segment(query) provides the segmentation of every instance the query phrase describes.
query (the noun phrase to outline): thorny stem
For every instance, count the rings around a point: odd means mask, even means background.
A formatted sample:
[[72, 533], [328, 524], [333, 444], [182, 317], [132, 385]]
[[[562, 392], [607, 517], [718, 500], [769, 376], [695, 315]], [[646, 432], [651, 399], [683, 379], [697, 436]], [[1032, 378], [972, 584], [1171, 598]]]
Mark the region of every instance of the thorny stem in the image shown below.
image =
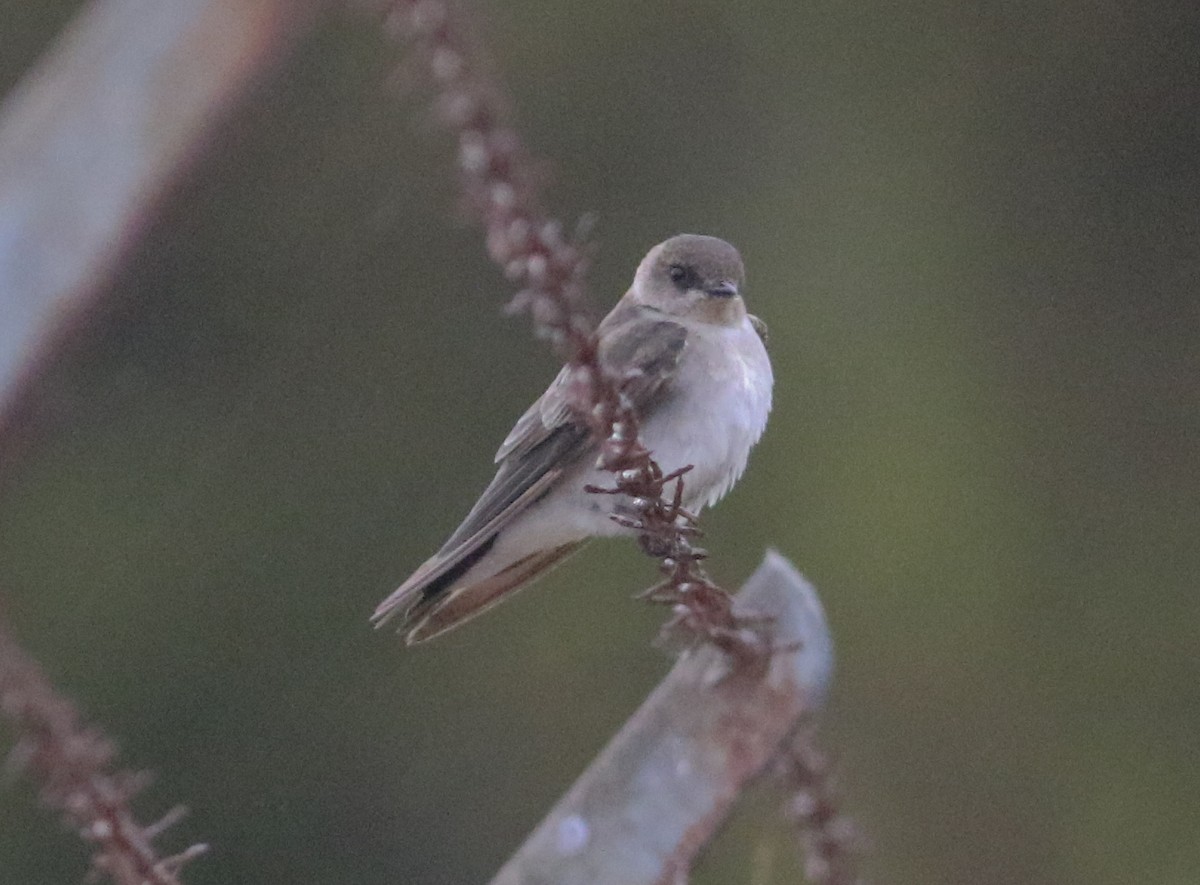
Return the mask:
[[600, 363], [595, 326], [583, 302], [583, 281], [589, 249], [581, 234], [565, 237], [561, 223], [548, 217], [538, 204], [530, 158], [508, 121], [501, 91], [480, 63], [478, 49], [469, 43], [464, 28], [446, 0], [384, 0], [385, 25], [389, 35], [405, 38], [433, 89], [438, 117], [457, 139], [459, 173], [470, 210], [484, 225], [488, 255], [519, 289], [507, 308], [510, 313], [529, 313], [537, 336], [547, 339], [571, 368], [570, 403], [601, 442], [597, 465], [615, 474], [613, 488], [590, 490], [627, 495], [633, 515], [617, 517], [619, 522], [637, 531], [642, 549], [657, 560], [665, 580], [645, 598], [671, 606], [673, 614], [664, 627], [661, 638], [698, 637], [711, 641], [742, 664], [762, 666], [772, 650], [763, 626], [734, 617], [730, 596], [710, 579], [700, 563], [707, 555], [689, 541], [698, 533], [694, 517], [680, 506], [685, 469], [666, 475], [639, 440], [639, 417], [624, 389], [630, 378], [616, 377]]
[[43, 804], [61, 814], [66, 824], [93, 846], [93, 876], [107, 876], [118, 885], [179, 885], [178, 873], [184, 864], [208, 850], [206, 845], [194, 845], [178, 855], [161, 857], [152, 844], [154, 839], [183, 815], [183, 808], [175, 808], [156, 823], [142, 826], [134, 817], [129, 802], [149, 783], [146, 775], [125, 770], [113, 770], [116, 748], [97, 728], [84, 726], [73, 703], [57, 694], [40, 668], [15, 643], [0, 624], [0, 711], [12, 724], [17, 739], [5, 766], [10, 772], [24, 772], [39, 788]]

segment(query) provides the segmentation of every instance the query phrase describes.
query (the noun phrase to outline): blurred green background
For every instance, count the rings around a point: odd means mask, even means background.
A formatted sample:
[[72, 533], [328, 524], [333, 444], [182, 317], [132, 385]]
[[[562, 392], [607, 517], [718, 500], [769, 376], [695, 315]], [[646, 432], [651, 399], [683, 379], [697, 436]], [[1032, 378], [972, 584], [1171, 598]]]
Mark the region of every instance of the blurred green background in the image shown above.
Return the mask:
[[[1200, 11], [1194, 3], [570, 2], [481, 4], [480, 28], [509, 84], [526, 140], [548, 164], [550, 205], [567, 217], [594, 210], [600, 219], [592, 295], [607, 310], [648, 246], [679, 230], [717, 234], [739, 245], [748, 263], [750, 307], [770, 323], [777, 382], [773, 420], [738, 490], [706, 519], [716, 577], [735, 586], [774, 545], [820, 587], [839, 646], [839, 670], [823, 739], [838, 761], [847, 809], [869, 835], [868, 873], [878, 883], [1200, 883], [1200, 513]], [[187, 870], [188, 883], [484, 883], [670, 665], [649, 643], [662, 615], [627, 598], [654, 580], [653, 566], [626, 543], [596, 544], [530, 591], [441, 642], [413, 650], [367, 626], [370, 609], [441, 542], [488, 479], [493, 448], [557, 368], [523, 323], [499, 316], [509, 290], [456, 210], [450, 150], [418, 95], [402, 100], [382, 86], [398, 56], [359, 18], [332, 18], [231, 123], [140, 246], [87, 340], [42, 383], [39, 442], [0, 476], [0, 583], [15, 630], [63, 688], [121, 741], [125, 761], [157, 771], [146, 816], [182, 800], [194, 813], [172, 838], [211, 841], [214, 854]], [[33, 885], [80, 881], [85, 852], [18, 784], [0, 792], [0, 881]], [[698, 884], [797, 882], [798, 864], [769, 792], [751, 799], [705, 859]], [[1, 86], [11, 87], [76, 6], [0, 1]]]

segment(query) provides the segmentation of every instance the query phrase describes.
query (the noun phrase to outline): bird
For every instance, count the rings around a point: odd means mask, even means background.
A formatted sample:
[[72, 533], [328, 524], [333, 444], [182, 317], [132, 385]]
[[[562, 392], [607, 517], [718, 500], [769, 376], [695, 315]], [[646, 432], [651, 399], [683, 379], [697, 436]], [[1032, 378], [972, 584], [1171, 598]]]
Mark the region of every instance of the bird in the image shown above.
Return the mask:
[[[639, 439], [666, 474], [691, 465], [684, 479], [682, 505], [692, 514], [719, 501], [743, 475], [751, 449], [763, 435], [772, 405], [773, 372], [766, 348], [766, 324], [747, 312], [743, 297], [745, 274], [740, 253], [726, 241], [710, 236], [680, 233], [653, 247], [638, 265], [631, 287], [596, 328], [598, 360], [605, 371], [634, 380], [624, 386], [640, 422]], [[589, 493], [584, 487], [605, 485], [606, 472], [596, 463], [601, 446], [586, 422], [571, 407], [568, 392], [572, 369], [568, 364], [514, 426], [495, 454], [496, 474], [464, 520], [442, 547], [377, 607], [371, 619], [378, 628], [397, 617], [409, 645], [433, 638], [480, 614], [552, 569], [594, 537], [635, 536], [635, 530], [611, 518], [621, 510], [620, 496]]]

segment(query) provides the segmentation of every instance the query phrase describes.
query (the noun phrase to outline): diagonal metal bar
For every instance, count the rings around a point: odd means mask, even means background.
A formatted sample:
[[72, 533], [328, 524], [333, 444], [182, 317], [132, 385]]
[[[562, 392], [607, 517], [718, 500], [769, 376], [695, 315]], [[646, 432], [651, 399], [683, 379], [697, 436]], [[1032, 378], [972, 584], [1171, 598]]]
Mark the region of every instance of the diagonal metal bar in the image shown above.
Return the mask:
[[832, 640], [815, 590], [782, 555], [771, 550], [735, 599], [735, 611], [743, 615], [765, 615], [773, 618], [773, 634], [782, 649], [774, 654], [766, 672], [755, 675], [742, 668], [730, 670], [727, 657], [709, 644], [686, 654], [497, 875], [490, 885], [662, 885], [682, 881], [698, 853], [717, 831], [746, 785], [772, 760], [803, 718], [821, 707], [834, 669]]
[[312, 25], [325, 0], [98, 0], [87, 6], [0, 106], [0, 437], [10, 431], [19, 387], [37, 371], [37, 359], [46, 359], [49, 343], [110, 279], [123, 253], [152, 220], [155, 206], [235, 100]]

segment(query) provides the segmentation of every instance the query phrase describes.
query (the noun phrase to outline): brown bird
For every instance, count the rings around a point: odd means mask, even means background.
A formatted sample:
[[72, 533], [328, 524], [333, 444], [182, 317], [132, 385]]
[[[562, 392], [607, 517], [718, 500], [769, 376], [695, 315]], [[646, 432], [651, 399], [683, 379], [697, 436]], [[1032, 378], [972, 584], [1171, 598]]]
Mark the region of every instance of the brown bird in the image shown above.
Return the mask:
[[[694, 512], [723, 498], [744, 471], [750, 450], [764, 431], [771, 405], [773, 374], [765, 348], [765, 325], [747, 313], [741, 294], [745, 271], [738, 251], [720, 238], [680, 234], [654, 247], [640, 263], [630, 289], [597, 328], [600, 364], [620, 376], [637, 369], [637, 380], [628, 387], [641, 423], [640, 438], [665, 473], [693, 464], [684, 481], [684, 507]], [[436, 636], [480, 613], [551, 569], [593, 537], [635, 534], [610, 518], [621, 497], [587, 493], [585, 485], [606, 485], [606, 472], [596, 466], [598, 443], [567, 405], [567, 368], [517, 422], [496, 453], [497, 473], [462, 523], [439, 550], [377, 607], [372, 619], [378, 627], [399, 616], [410, 644]]]

